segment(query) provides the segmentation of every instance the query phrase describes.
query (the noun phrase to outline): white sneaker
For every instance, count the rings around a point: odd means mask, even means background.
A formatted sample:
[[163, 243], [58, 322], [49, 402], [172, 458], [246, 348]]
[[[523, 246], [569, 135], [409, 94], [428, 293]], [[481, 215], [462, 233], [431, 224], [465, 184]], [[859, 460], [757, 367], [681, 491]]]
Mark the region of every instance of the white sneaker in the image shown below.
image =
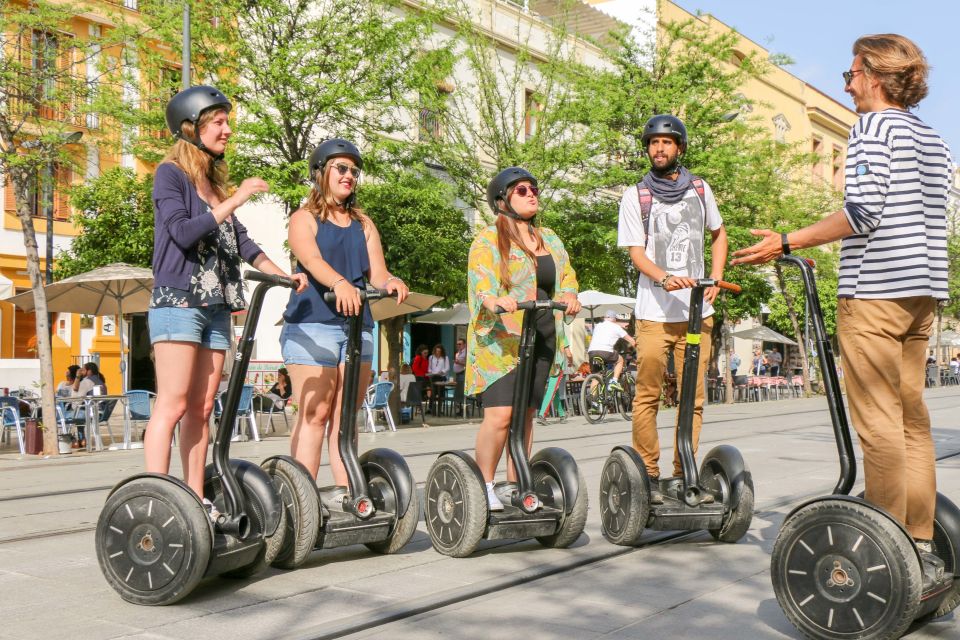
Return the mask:
[[212, 522], [215, 524], [220, 520], [222, 514], [218, 510], [215, 504], [208, 499], [204, 497], [202, 501], [204, 507], [208, 514]]
[[492, 483], [486, 483], [486, 489], [488, 504], [489, 511], [504, 511], [504, 506], [496, 494]]

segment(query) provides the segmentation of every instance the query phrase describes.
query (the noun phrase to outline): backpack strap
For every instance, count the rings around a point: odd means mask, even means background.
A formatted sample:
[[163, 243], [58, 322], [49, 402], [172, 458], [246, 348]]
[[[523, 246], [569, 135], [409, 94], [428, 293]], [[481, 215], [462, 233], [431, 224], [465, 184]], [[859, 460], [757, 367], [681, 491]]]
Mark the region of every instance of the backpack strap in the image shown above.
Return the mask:
[[649, 188], [642, 186], [642, 183], [637, 183], [638, 198], [641, 211], [642, 224], [645, 234], [645, 240], [644, 247], [647, 246], [649, 235], [649, 220], [652, 207], [653, 195]]

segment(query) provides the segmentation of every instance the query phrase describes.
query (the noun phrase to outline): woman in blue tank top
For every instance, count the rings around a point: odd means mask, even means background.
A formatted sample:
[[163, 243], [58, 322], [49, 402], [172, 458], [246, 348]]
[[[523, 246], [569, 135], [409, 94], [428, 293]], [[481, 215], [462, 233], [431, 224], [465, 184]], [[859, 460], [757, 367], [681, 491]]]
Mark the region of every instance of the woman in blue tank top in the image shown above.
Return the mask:
[[[288, 234], [289, 244], [298, 262], [297, 271], [305, 273], [311, 286], [301, 295], [291, 295], [284, 317], [285, 323], [280, 339], [284, 362], [291, 376], [294, 394], [299, 405], [298, 418], [291, 436], [291, 453], [316, 479], [325, 437], [328, 442], [334, 484], [347, 486], [347, 475], [338, 453], [339, 420], [347, 336], [347, 316], [357, 315], [362, 307], [358, 291], [367, 283], [397, 294], [398, 303], [408, 295], [406, 284], [387, 270], [379, 234], [371, 219], [356, 206], [355, 191], [362, 166], [362, 159], [355, 145], [341, 138], [323, 142], [311, 155], [309, 169], [313, 188], [305, 204], [291, 216]], [[372, 319], [368, 308], [364, 313], [360, 380], [369, 380], [373, 352]], [[323, 294], [331, 291], [336, 294], [336, 304], [325, 303]], [[365, 389], [361, 388], [356, 402], [359, 407]]]

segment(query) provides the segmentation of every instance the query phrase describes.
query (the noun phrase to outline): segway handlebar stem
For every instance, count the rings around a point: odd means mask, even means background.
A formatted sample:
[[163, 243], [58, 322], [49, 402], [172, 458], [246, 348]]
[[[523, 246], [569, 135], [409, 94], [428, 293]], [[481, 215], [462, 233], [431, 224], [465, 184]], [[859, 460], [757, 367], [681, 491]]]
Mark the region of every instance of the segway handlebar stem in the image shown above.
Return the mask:
[[824, 387], [838, 450], [840, 465], [840, 476], [833, 491], [834, 495], [848, 495], [855, 483], [857, 472], [851, 433], [848, 418], [842, 400], [842, 394], [833, 354], [833, 348], [826, 330], [815, 281], [812, 261], [792, 254], [777, 259], [780, 264], [791, 264], [799, 268], [803, 280], [805, 294], [818, 352], [818, 358], [824, 382]]
[[256, 327], [267, 290], [275, 286], [282, 286], [295, 289], [297, 285], [295, 281], [284, 276], [263, 273], [258, 271], [248, 271], [243, 275], [246, 280], [258, 282], [247, 309], [247, 316], [242, 336], [236, 354], [226, 394], [222, 402], [222, 410], [214, 441], [213, 452], [213, 462], [215, 470], [223, 485], [224, 496], [225, 520], [221, 525], [222, 530], [244, 539], [249, 528], [240, 486], [229, 464], [229, 455], [230, 443], [237, 410], [254, 344]]

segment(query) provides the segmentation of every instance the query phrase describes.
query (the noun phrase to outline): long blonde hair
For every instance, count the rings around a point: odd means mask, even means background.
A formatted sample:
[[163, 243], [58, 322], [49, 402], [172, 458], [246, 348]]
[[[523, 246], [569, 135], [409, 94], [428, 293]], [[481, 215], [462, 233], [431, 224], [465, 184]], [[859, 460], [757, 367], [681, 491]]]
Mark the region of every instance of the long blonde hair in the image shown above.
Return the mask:
[[[191, 143], [184, 139], [179, 139], [171, 147], [162, 162], [169, 162], [174, 164], [184, 171], [190, 181], [195, 187], [206, 177], [212, 189], [221, 201], [226, 199], [229, 194], [229, 175], [226, 163], [221, 160], [217, 160]], [[182, 122], [181, 129], [183, 138], [194, 139], [199, 138], [199, 133], [213, 118], [217, 113], [224, 112], [224, 109], [211, 109], [202, 113], [196, 127], [189, 121]]]
[[[495, 223], [497, 231], [497, 244], [500, 257], [500, 278], [502, 286], [508, 291], [513, 287], [509, 272], [509, 254], [511, 244], [515, 244], [536, 263], [536, 254], [529, 249], [521, 236], [517, 223], [513, 218], [502, 214], [497, 216]], [[536, 241], [536, 251], [542, 251], [544, 247], [543, 239], [539, 227], [532, 224], [527, 225]], [[506, 193], [505, 204], [508, 203], [516, 186], [511, 186]]]
[[[335, 156], [328, 159], [321, 172], [317, 172], [311, 190], [303, 207], [316, 217], [320, 223], [327, 221], [333, 210], [340, 205], [328, 190], [329, 176], [335, 164], [331, 161], [340, 156]], [[364, 224], [362, 209], [355, 205], [355, 194], [351, 199], [351, 203], [344, 208], [350, 218]]]

